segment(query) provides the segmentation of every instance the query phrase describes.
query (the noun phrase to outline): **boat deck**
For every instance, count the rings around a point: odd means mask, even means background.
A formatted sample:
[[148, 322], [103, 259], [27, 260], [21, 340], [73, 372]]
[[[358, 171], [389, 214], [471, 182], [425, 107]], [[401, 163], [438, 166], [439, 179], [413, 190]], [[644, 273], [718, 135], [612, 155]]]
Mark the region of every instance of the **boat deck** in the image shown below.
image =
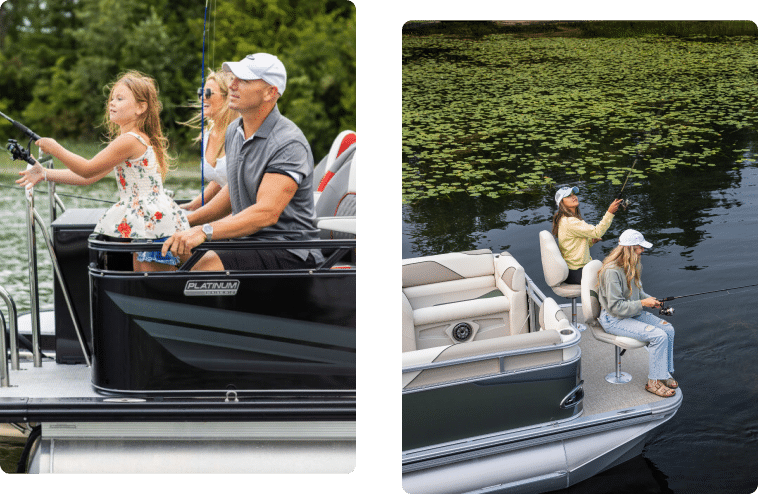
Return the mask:
[[615, 346], [598, 340], [591, 334], [591, 330], [587, 329], [582, 334], [580, 345], [582, 352], [582, 375], [585, 393], [584, 402], [584, 416], [599, 414], [655, 403], [670, 398], [661, 398], [643, 389], [648, 379], [649, 353], [645, 347], [629, 350], [621, 357], [621, 371], [631, 374], [632, 378], [630, 382], [622, 384], [614, 384], [606, 381], [605, 376], [615, 370]]

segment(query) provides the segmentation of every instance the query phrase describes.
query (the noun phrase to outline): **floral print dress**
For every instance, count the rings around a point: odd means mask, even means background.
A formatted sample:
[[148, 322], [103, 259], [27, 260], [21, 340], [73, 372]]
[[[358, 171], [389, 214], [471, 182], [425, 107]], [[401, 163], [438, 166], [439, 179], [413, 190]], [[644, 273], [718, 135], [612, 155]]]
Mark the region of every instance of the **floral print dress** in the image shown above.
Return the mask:
[[161, 176], [153, 148], [136, 133], [128, 132], [148, 148], [141, 158], [133, 160], [126, 160], [114, 168], [117, 180], [120, 200], [109, 209], [99, 220], [94, 231], [111, 237], [153, 239], [171, 236], [174, 232], [189, 229], [189, 224], [183, 211], [164, 191]]

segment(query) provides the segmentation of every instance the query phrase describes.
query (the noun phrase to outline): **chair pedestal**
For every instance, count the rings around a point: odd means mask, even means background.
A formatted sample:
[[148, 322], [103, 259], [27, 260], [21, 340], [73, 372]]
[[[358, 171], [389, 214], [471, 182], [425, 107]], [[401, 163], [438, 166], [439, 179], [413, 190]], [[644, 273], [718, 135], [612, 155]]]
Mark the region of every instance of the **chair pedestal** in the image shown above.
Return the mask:
[[572, 316], [572, 324], [578, 331], [582, 332], [586, 330], [587, 326], [584, 324], [577, 322], [577, 302], [576, 298], [571, 298]]
[[605, 376], [606, 381], [613, 384], [620, 384], [629, 382], [632, 380], [632, 376], [630, 374], [621, 371], [621, 347], [613, 345], [615, 346], [615, 372], [610, 373]]

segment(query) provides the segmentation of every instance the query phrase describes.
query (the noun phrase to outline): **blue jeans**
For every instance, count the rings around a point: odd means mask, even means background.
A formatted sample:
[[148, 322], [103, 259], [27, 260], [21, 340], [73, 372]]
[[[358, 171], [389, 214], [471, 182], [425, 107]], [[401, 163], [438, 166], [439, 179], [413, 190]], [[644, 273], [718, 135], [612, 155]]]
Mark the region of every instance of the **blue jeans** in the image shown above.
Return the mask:
[[598, 320], [606, 332], [614, 335], [632, 338], [641, 341], [648, 342], [649, 362], [649, 379], [656, 380], [668, 379], [674, 371], [673, 360], [674, 327], [666, 321], [644, 311], [640, 315], [628, 318], [619, 319], [609, 314], [603, 309], [600, 314]]

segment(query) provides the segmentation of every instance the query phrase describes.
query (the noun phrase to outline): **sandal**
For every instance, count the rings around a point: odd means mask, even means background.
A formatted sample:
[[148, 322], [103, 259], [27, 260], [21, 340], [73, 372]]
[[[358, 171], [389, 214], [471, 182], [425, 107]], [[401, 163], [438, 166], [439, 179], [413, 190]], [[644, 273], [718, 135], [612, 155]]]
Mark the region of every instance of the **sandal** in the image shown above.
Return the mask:
[[645, 387], [646, 391], [647, 391], [661, 397], [671, 397], [675, 395], [676, 391], [664, 385], [660, 380], [656, 380], [652, 386], [648, 383]]
[[669, 379], [660, 380], [660, 382], [664, 384], [667, 388], [674, 389], [678, 388], [678, 383], [673, 378], [669, 378]]

